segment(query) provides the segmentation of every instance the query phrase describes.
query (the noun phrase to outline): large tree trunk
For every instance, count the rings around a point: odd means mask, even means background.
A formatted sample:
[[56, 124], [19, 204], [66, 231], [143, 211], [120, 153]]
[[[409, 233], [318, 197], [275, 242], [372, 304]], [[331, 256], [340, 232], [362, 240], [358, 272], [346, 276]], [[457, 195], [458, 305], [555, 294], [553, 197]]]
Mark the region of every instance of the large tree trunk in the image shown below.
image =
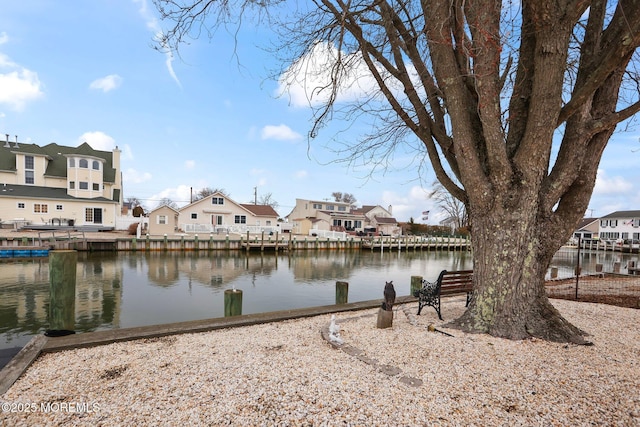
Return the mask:
[[474, 263], [474, 293], [471, 303], [462, 317], [449, 324], [466, 332], [485, 333], [510, 339], [524, 339], [534, 337], [552, 341], [585, 344], [584, 333], [564, 319], [548, 300], [544, 285], [545, 273], [556, 250], [539, 243], [541, 225], [537, 222], [535, 205], [520, 201], [514, 206], [493, 208], [489, 213], [472, 217], [473, 235], [472, 239]]

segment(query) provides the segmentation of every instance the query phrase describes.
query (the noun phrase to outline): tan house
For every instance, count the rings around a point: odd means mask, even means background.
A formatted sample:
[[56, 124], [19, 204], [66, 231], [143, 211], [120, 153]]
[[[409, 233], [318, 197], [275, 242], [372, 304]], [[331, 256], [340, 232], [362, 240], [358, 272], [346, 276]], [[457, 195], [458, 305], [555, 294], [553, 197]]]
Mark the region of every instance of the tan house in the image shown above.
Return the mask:
[[179, 211], [167, 205], [158, 207], [151, 211], [148, 216], [148, 234], [154, 236], [161, 235], [173, 235], [179, 232], [178, 220], [179, 216]]
[[121, 214], [122, 202], [122, 187], [120, 167], [120, 150], [116, 147], [112, 152], [95, 150], [89, 144], [84, 143], [77, 147], [68, 147], [52, 143], [43, 147], [33, 144], [10, 142], [6, 140], [0, 144], [0, 221], [3, 226], [16, 227], [27, 225], [58, 225], [89, 226], [107, 229], [114, 227], [116, 219]]
[[248, 231], [254, 233], [263, 232], [278, 232], [278, 213], [270, 206], [266, 205], [244, 204], [236, 202], [223, 193], [217, 192], [204, 198], [191, 203], [179, 209], [179, 229], [186, 233], [244, 233]]
[[400, 234], [397, 222], [392, 216], [391, 212], [379, 206], [364, 206], [360, 208], [354, 208], [348, 203], [341, 202], [319, 201], [300, 199], [296, 199], [296, 205], [292, 211], [287, 217], [288, 221], [293, 224], [293, 233], [307, 235], [319, 231], [338, 231], [362, 233], [369, 229], [375, 229], [376, 233], [390, 234]]

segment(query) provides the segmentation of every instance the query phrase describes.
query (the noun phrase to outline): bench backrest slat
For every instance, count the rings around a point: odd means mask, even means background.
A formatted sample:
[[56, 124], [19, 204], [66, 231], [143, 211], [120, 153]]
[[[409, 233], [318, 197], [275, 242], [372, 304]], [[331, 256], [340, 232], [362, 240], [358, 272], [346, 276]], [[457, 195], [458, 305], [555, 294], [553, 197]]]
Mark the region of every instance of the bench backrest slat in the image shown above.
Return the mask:
[[441, 289], [441, 293], [458, 292], [467, 290], [471, 291], [473, 284], [473, 270], [451, 271], [442, 270], [438, 279]]

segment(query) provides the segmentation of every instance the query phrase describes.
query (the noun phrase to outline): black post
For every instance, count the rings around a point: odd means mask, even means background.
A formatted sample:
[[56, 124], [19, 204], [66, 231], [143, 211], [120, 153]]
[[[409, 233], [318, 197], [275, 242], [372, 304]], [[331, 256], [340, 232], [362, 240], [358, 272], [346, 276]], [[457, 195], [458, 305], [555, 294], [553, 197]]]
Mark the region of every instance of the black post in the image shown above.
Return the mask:
[[579, 234], [578, 239], [577, 262], [576, 265], [576, 279], [575, 296], [575, 300], [579, 299], [578, 298], [579, 279], [580, 271], [580, 265], [581, 245], [581, 237]]

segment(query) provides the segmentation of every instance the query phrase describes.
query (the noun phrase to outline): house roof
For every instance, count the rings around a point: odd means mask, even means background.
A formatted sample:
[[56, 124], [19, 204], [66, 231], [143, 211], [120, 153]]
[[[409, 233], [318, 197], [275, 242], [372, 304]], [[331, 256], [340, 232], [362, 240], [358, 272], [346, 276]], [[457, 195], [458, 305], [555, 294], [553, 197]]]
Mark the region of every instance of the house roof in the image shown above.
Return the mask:
[[278, 217], [277, 213], [271, 206], [267, 205], [243, 204], [239, 204], [244, 208], [249, 211], [255, 216], [259, 216]]
[[631, 210], [627, 211], [617, 211], [602, 217], [602, 219], [617, 218], [636, 218], [640, 217], [640, 210]]
[[584, 218], [577, 224], [576, 229], [581, 229], [585, 227], [594, 222], [598, 221], [598, 218]]
[[38, 186], [26, 185], [0, 184], [0, 197], [14, 198], [18, 198], [22, 197], [27, 198], [43, 199], [52, 200], [80, 200], [96, 202], [109, 202], [114, 203], [115, 201], [103, 197], [91, 198], [80, 198], [69, 195], [66, 188], [42, 187]]
[[391, 217], [382, 217], [376, 216], [375, 219], [378, 224], [397, 224], [397, 220], [395, 218]]
[[159, 210], [169, 209], [173, 211], [175, 212], [173, 213], [179, 214], [179, 211], [171, 206], [164, 204], [162, 205], [157, 207], [150, 211], [149, 214], [150, 215], [155, 212]]
[[115, 182], [116, 172], [113, 166], [113, 153], [108, 151], [95, 150], [86, 142], [77, 147], [69, 147], [52, 143], [43, 147], [33, 144], [18, 143], [18, 148], [14, 143], [10, 143], [8, 147], [4, 147], [6, 143], [0, 142], [0, 170], [9, 171], [16, 171], [16, 154], [29, 154], [37, 156], [45, 156], [49, 161], [44, 175], [63, 178], [67, 178], [67, 156], [72, 155], [77, 155], [98, 158], [104, 160], [103, 178], [104, 182]]

